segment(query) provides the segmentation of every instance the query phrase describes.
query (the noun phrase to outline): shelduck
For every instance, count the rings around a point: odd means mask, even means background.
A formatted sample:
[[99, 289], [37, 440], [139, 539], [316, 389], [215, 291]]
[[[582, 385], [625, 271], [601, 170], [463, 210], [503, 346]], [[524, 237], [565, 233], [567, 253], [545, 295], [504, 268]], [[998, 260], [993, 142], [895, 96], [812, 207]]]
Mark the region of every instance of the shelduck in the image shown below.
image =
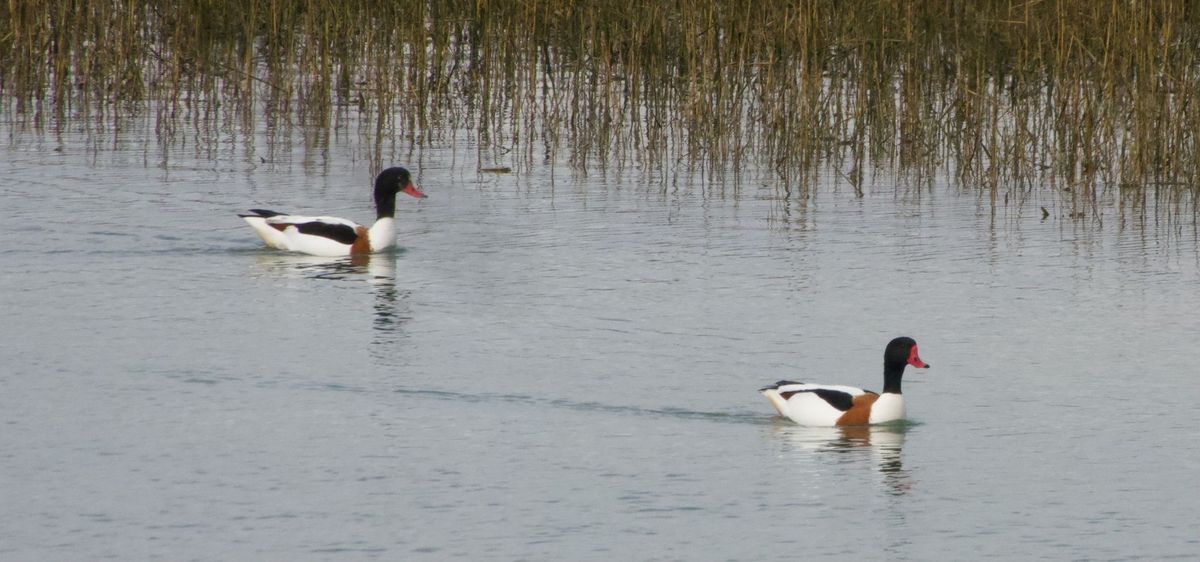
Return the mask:
[[417, 198], [426, 198], [425, 194], [412, 183], [409, 171], [401, 167], [392, 167], [381, 172], [375, 180], [374, 194], [377, 216], [375, 223], [369, 228], [344, 218], [325, 216], [308, 216], [294, 215], [263, 209], [251, 209], [248, 214], [239, 214], [269, 247], [319, 256], [344, 256], [377, 252], [394, 246], [396, 234], [395, 218], [396, 194], [401, 193]]
[[898, 337], [887, 344], [884, 354], [884, 385], [882, 394], [850, 386], [813, 384], [784, 380], [759, 390], [767, 398], [779, 414], [799, 424], [809, 426], [846, 426], [885, 423], [905, 418], [905, 409], [901, 388], [901, 380], [906, 366], [911, 365], [917, 368], [930, 368], [929, 364], [920, 359], [916, 342], [910, 337]]

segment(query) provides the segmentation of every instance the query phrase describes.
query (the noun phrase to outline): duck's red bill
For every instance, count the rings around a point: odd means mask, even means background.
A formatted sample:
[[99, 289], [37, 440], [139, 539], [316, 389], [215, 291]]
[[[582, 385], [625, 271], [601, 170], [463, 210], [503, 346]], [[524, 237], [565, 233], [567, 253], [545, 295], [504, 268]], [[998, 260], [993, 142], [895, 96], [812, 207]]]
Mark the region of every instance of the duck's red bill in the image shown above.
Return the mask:
[[911, 349], [910, 354], [908, 358], [908, 364], [913, 366], [917, 368], [929, 368], [930, 365], [922, 361], [918, 354], [918, 347], [914, 344]]
[[402, 189], [402, 192], [413, 197], [418, 198], [426, 198], [427, 196], [414, 185], [410, 183]]

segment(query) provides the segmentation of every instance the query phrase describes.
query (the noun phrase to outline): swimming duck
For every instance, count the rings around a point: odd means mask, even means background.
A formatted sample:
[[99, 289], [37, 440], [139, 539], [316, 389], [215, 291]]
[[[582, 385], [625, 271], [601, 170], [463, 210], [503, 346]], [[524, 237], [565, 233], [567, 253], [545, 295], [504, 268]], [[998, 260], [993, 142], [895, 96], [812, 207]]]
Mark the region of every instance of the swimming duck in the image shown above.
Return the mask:
[[395, 199], [398, 192], [417, 198], [428, 197], [412, 183], [409, 171], [401, 167], [393, 167], [382, 171], [375, 180], [374, 194], [377, 216], [375, 223], [369, 228], [349, 220], [337, 217], [292, 215], [264, 209], [251, 209], [248, 214], [239, 214], [254, 230], [268, 247], [319, 256], [346, 256], [380, 251], [395, 245]]
[[906, 366], [911, 365], [917, 368], [929, 368], [930, 365], [920, 359], [916, 342], [910, 337], [898, 337], [887, 344], [884, 354], [884, 385], [882, 394], [850, 386], [813, 384], [784, 380], [759, 390], [780, 414], [801, 425], [816, 426], [839, 426], [877, 424], [903, 419], [906, 413], [901, 389], [901, 379]]

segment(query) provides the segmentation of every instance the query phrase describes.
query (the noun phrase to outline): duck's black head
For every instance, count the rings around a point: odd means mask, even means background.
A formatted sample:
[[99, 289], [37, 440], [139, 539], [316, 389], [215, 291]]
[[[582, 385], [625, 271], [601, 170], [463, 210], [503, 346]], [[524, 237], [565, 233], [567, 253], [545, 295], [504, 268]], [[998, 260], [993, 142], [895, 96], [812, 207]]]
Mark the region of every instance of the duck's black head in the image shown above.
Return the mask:
[[394, 167], [383, 170], [377, 177], [375, 183], [374, 196], [379, 218], [388, 217], [393, 217], [395, 213], [395, 197], [399, 192], [418, 198], [428, 197], [412, 183], [409, 171], [401, 167]]
[[891, 366], [898, 367], [902, 370], [905, 365], [911, 365], [918, 368], [928, 368], [930, 365], [921, 360], [919, 356], [917, 343], [912, 338], [906, 337], [899, 337], [892, 340], [885, 349], [884, 358], [885, 367]]
[[910, 337], [899, 337], [894, 339], [886, 346], [884, 356], [884, 387], [883, 392], [901, 394], [901, 381], [904, 369], [909, 365], [919, 368], [927, 368], [931, 366], [919, 358], [917, 343]]

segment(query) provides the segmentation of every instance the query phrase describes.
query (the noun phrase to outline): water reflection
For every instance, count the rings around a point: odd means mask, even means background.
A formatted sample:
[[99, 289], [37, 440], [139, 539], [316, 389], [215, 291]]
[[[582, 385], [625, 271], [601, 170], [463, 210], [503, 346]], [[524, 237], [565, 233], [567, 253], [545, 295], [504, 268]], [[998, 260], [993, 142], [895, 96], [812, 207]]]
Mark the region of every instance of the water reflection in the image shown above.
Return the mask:
[[402, 326], [411, 318], [408, 301], [411, 291], [398, 288], [396, 277], [398, 252], [387, 252], [334, 258], [275, 252], [264, 252], [257, 257], [256, 266], [262, 274], [273, 277], [335, 281], [353, 281], [365, 280], [372, 290], [375, 300], [373, 307], [373, 327], [377, 336], [372, 342], [377, 344], [395, 342]]
[[[364, 276], [376, 261], [386, 261], [388, 254], [380, 254], [377, 260], [371, 255], [356, 255], [345, 257], [325, 257], [300, 254], [264, 251], [257, 256], [256, 265], [261, 273], [272, 276], [339, 280]], [[394, 255], [392, 255], [392, 272], [394, 276]]]
[[868, 462], [881, 476], [881, 483], [890, 494], [904, 494], [912, 489], [912, 472], [903, 468], [902, 451], [907, 431], [913, 424], [905, 423], [867, 426], [833, 427], [807, 427], [781, 422], [772, 426], [772, 433], [781, 440], [784, 455], [810, 461], [814, 455], [847, 455], [839, 458], [830, 458], [838, 462]]
[[397, 253], [388, 252], [364, 257], [367, 281], [373, 288], [375, 297], [373, 326], [376, 336], [373, 340], [374, 344], [385, 344], [397, 341], [404, 325], [412, 318], [410, 307], [411, 290], [399, 288], [396, 281], [396, 271]]

